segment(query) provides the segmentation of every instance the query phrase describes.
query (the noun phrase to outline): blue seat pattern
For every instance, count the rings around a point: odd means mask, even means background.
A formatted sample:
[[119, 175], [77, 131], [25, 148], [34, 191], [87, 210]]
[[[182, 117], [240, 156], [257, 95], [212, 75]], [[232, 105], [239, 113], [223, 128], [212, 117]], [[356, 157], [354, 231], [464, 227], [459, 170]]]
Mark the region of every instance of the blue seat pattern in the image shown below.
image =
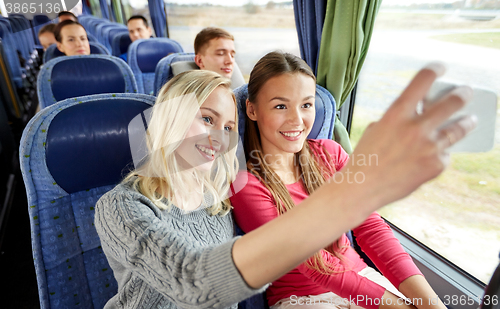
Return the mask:
[[131, 161], [127, 127], [130, 121], [137, 115], [153, 105], [155, 97], [138, 94], [102, 94], [68, 99], [57, 103], [37, 113], [28, 124], [23, 133], [20, 150], [21, 169], [27, 192], [32, 239], [33, 254], [41, 308], [102, 308], [109, 299], [117, 293], [117, 284], [112, 271], [100, 246], [100, 241], [94, 226], [94, 205], [101, 196], [115, 186]]
[[124, 61], [116, 57], [104, 55], [87, 55], [83, 56], [67, 56], [54, 59], [44, 65], [39, 74], [37, 82], [37, 89], [40, 106], [44, 108], [57, 102], [72, 97], [103, 93], [137, 93], [137, 86], [132, 71]]
[[[331, 94], [326, 89], [319, 85], [316, 85], [316, 101], [315, 99], [316, 118], [310, 133], [309, 133], [308, 138], [313, 139], [332, 139], [333, 135], [333, 126], [335, 118], [336, 104], [335, 100]], [[246, 84], [233, 90], [236, 97], [238, 106], [238, 129], [241, 140], [243, 139], [245, 128], [246, 104], [246, 100], [248, 97], [248, 84]]]
[[181, 45], [176, 41], [166, 38], [151, 38], [149, 39], [144, 39], [133, 41], [129, 48], [127, 56], [128, 62], [136, 78], [139, 89], [139, 92], [147, 94], [153, 94], [154, 90], [154, 86], [155, 72], [157, 64], [163, 57], [173, 53], [183, 52]]
[[[57, 44], [53, 44], [48, 47], [44, 53], [43, 58], [43, 62], [45, 63], [53, 59], [61, 56], [65, 56], [65, 54], [60, 51], [57, 47]], [[110, 54], [108, 50], [101, 44], [97, 42], [90, 41], [90, 35], [89, 37], [89, 42], [90, 50], [91, 54], [96, 55], [100, 54], [101, 55], [108, 55]]]

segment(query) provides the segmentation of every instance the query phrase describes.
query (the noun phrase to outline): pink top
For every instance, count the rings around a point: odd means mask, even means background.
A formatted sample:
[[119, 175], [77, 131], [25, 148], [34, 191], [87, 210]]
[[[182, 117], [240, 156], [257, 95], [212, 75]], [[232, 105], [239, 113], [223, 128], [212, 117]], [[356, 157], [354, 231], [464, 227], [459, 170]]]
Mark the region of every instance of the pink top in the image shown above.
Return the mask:
[[[358, 254], [350, 245], [350, 241], [344, 233], [339, 241], [344, 262], [322, 250], [324, 259], [339, 273], [329, 275], [325, 275], [309, 268], [303, 263], [273, 283], [266, 291], [269, 305], [273, 305], [280, 300], [292, 296], [318, 295], [330, 291], [367, 309], [378, 309], [380, 303], [373, 300], [381, 297], [386, 289], [357, 273], [367, 266]], [[396, 287], [408, 277], [421, 273], [395, 237], [390, 228], [377, 213], [373, 213], [359, 226], [353, 230], [354, 234], [359, 245], [377, 267], [391, 282]], [[273, 197], [267, 188], [253, 175], [247, 172], [243, 172], [248, 174], [248, 181], [244, 188], [231, 198], [236, 222], [243, 231], [247, 233], [279, 216]], [[310, 145], [316, 155], [325, 158], [323, 147], [328, 151], [336, 171], [340, 170], [346, 163], [349, 157], [338, 143], [330, 140], [309, 140]], [[296, 206], [308, 196], [301, 182], [297, 182], [286, 186]], [[235, 183], [245, 178], [240, 175]]]

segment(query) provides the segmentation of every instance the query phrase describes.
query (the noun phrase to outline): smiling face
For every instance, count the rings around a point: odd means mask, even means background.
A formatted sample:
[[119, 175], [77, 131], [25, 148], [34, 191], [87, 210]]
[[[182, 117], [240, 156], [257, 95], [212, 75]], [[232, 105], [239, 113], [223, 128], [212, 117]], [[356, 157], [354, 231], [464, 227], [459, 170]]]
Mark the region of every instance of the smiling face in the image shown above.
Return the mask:
[[223, 87], [217, 87], [208, 97], [201, 106], [186, 135], [182, 143], [175, 151], [177, 156], [183, 164], [185, 168], [195, 168], [202, 171], [209, 171], [211, 168], [216, 157], [225, 151], [229, 148], [230, 132], [235, 128], [236, 110], [232, 95], [229, 90]]
[[81, 25], [73, 24], [62, 27], [60, 34], [61, 38], [61, 42], [57, 42], [57, 46], [59, 50], [68, 56], [77, 55], [90, 55], [90, 47], [85, 29]]
[[300, 73], [287, 73], [270, 78], [262, 87], [259, 91], [256, 97], [256, 102], [249, 102], [247, 99], [247, 114], [250, 119], [257, 122], [260, 133], [261, 146], [264, 154], [279, 155], [284, 155], [296, 153], [301, 150], [308, 135], [314, 123], [315, 115], [315, 82], [310, 76]]
[[202, 49], [199, 53], [195, 55], [195, 61], [198, 66], [203, 70], [209, 70], [218, 73], [227, 78], [231, 78], [233, 72], [235, 51], [234, 41], [230, 39], [222, 38], [216, 38], [208, 41], [208, 46]]

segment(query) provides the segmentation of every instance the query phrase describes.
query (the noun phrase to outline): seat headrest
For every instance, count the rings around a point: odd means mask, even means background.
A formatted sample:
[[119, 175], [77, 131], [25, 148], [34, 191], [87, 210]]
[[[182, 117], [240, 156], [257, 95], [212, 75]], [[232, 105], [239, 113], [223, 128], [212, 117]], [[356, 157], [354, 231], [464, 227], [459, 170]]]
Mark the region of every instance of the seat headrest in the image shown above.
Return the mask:
[[138, 66], [142, 73], [154, 73], [157, 65], [160, 60], [164, 57], [170, 54], [175, 53], [182, 52], [182, 49], [178, 43], [172, 40], [164, 38], [156, 38], [152, 39], [147, 39], [141, 40], [137, 45], [137, 54], [136, 52], [137, 62]]
[[117, 64], [107, 59], [88, 57], [78, 57], [74, 58], [68, 58], [54, 65], [50, 79], [53, 96], [58, 101], [73, 97], [95, 94], [106, 93], [121, 93], [126, 92], [126, 86], [122, 71]]
[[[133, 161], [129, 144], [129, 137], [128, 126], [133, 118], [152, 106], [155, 98], [147, 95], [131, 94], [116, 94], [114, 98], [110, 94], [84, 97], [83, 104], [76, 104], [68, 107], [59, 112], [52, 120], [47, 130], [46, 149], [46, 156], [47, 168], [57, 184], [67, 192], [72, 193], [97, 187], [117, 184], [128, 171], [126, 167]], [[73, 98], [58, 103], [57, 107], [65, 104], [70, 101], [78, 102], [81, 98]]]

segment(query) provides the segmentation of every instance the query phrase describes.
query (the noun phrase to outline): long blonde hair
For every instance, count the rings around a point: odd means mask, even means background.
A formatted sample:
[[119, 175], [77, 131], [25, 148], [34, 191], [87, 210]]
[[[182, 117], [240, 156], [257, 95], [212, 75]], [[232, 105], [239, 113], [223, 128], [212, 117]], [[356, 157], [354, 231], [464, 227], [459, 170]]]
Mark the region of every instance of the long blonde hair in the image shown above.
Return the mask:
[[[136, 176], [133, 186], [152, 201], [159, 209], [170, 209], [174, 195], [174, 189], [187, 188], [186, 179], [180, 171], [179, 163], [174, 152], [182, 142], [193, 120], [201, 106], [212, 92], [218, 87], [224, 88], [232, 95], [233, 101], [236, 107], [236, 100], [230, 89], [230, 80], [214, 72], [203, 70], [194, 70], [177, 75], [161, 88], [151, 114], [151, 118], [148, 124], [146, 141], [149, 152], [143, 164], [136, 166], [135, 170], [129, 173], [124, 180], [125, 182]], [[228, 213], [231, 207], [227, 197], [230, 183], [234, 180], [238, 166], [235, 147], [229, 147], [226, 151], [218, 156], [213, 163], [211, 172], [200, 172], [195, 169], [191, 171], [188, 177], [193, 176], [202, 186], [204, 195], [213, 202], [209, 209], [211, 215], [224, 215]], [[234, 129], [237, 130], [237, 123]], [[235, 123], [237, 118], [235, 113]], [[234, 136], [238, 136], [236, 131]], [[163, 199], [167, 200], [166, 204]]]
[[[280, 215], [293, 208], [295, 205], [285, 185], [271, 167], [266, 164], [261, 144], [259, 128], [257, 122], [251, 120], [247, 114], [246, 119], [244, 141], [245, 158], [249, 158], [247, 162], [247, 169], [261, 181], [271, 193], [275, 202], [277, 210]], [[267, 54], [258, 61], [251, 73], [248, 86], [248, 100], [255, 105], [258, 93], [263, 86], [270, 78], [284, 74], [303, 74], [317, 81], [310, 67], [301, 59], [292, 54], [275, 51]], [[335, 168], [331, 158], [325, 149], [326, 158], [322, 158], [312, 151], [308, 141], [306, 140], [301, 150], [296, 154], [294, 159], [299, 168], [299, 174], [306, 190], [309, 195], [317, 189], [330, 177], [335, 173]], [[313, 257], [308, 260], [308, 266], [326, 274], [330, 274], [335, 272], [322, 258], [321, 252], [317, 252]], [[337, 251], [341, 248], [338, 241], [323, 250], [342, 259], [344, 257]]]

